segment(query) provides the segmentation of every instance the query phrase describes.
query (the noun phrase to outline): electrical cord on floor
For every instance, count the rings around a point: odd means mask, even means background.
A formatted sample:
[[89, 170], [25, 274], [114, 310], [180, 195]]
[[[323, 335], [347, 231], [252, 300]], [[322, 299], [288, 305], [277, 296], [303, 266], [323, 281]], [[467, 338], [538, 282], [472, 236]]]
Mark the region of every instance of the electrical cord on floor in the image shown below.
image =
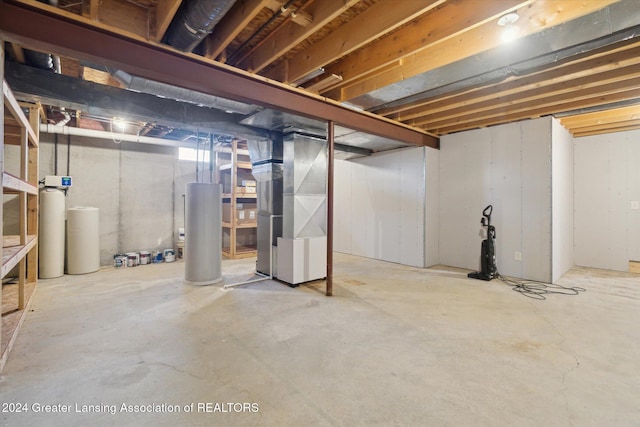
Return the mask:
[[495, 277], [507, 285], [512, 286], [512, 290], [520, 293], [525, 296], [533, 299], [544, 300], [546, 299], [545, 295], [552, 294], [576, 295], [587, 290], [580, 287], [567, 287], [560, 285], [531, 280], [521, 281], [506, 278], [497, 272]]

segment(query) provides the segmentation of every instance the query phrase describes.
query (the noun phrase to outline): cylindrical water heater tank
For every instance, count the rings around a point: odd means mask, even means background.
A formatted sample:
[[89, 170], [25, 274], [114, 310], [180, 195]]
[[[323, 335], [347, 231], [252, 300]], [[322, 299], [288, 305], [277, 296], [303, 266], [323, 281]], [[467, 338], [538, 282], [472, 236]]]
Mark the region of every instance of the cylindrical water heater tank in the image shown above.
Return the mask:
[[94, 207], [76, 207], [67, 209], [67, 274], [83, 274], [98, 271], [100, 266], [99, 245], [99, 209]]
[[208, 285], [222, 281], [221, 268], [222, 255], [221, 250], [221, 238], [222, 234], [221, 223], [222, 212], [221, 201], [221, 193], [222, 189], [220, 184], [204, 183], [188, 183], [186, 187], [185, 210], [185, 244], [184, 248], [185, 270], [185, 283], [193, 285]]
[[39, 249], [39, 277], [43, 279], [61, 277], [64, 273], [65, 229], [65, 195], [61, 190], [53, 188], [47, 188], [40, 191], [39, 199], [40, 201], [40, 215], [38, 241]]

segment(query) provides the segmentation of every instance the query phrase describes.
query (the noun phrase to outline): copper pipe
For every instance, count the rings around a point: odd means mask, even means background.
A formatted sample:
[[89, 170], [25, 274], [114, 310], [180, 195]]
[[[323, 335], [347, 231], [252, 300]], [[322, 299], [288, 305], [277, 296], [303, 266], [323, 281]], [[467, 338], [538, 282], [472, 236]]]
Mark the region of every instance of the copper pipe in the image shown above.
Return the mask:
[[328, 149], [327, 172], [328, 179], [327, 180], [327, 262], [326, 285], [326, 296], [333, 296], [333, 206], [334, 184], [334, 121], [330, 120], [328, 123]]

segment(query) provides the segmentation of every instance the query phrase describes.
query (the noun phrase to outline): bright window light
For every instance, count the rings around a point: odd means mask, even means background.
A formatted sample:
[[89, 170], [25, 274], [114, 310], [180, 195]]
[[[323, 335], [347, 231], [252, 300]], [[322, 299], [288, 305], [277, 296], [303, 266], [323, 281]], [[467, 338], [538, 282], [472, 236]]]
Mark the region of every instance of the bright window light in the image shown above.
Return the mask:
[[179, 160], [192, 161], [209, 162], [209, 151], [204, 150], [196, 151], [196, 149], [192, 148], [183, 147], [179, 147], [178, 156]]

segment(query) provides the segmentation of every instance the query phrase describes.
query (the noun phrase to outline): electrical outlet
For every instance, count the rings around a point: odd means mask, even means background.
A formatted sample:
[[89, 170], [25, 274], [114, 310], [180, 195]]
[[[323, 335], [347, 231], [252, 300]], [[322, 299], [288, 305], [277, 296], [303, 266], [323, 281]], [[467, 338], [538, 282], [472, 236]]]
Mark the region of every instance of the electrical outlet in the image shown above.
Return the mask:
[[517, 261], [521, 261], [522, 259], [522, 253], [519, 251], [515, 251], [514, 254], [514, 259]]
[[640, 209], [640, 201], [631, 201], [630, 203], [630, 207], [632, 210], [636, 210]]

